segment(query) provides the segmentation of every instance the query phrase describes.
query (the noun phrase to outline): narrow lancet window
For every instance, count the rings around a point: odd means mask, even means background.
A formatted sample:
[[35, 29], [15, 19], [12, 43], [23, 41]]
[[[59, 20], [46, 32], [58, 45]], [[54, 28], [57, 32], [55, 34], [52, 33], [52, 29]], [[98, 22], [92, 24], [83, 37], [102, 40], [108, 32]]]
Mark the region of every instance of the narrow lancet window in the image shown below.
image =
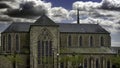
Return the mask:
[[107, 64], [107, 68], [110, 68], [110, 61], [108, 59]]
[[68, 46], [71, 47], [71, 35], [69, 35], [68, 38]]
[[84, 68], [87, 68], [87, 59], [84, 59]]
[[90, 47], [94, 46], [93, 45], [93, 38], [94, 37], [90, 36], [89, 43]]
[[103, 46], [104, 46], [104, 40], [102, 36], [100, 39], [100, 45]]
[[89, 68], [91, 68], [92, 64], [92, 58], [90, 56], [89, 61]]
[[101, 68], [105, 67], [104, 66], [104, 59], [105, 58], [101, 57]]
[[61, 40], [61, 36], [59, 40], [60, 40], [60, 48], [62, 44]]
[[99, 68], [99, 61], [100, 60], [96, 59], [96, 68]]
[[11, 52], [11, 35], [9, 33], [8, 38], [8, 48], [7, 46], [9, 52], [10, 50]]
[[5, 36], [3, 36], [3, 51], [5, 51]]
[[20, 36], [16, 35], [16, 52], [20, 51], [19, 50], [19, 46], [20, 48], [19, 43], [20, 45], [19, 41], [19, 37]]
[[82, 36], [80, 36], [79, 39], [79, 45], [81, 48], [82, 44]]

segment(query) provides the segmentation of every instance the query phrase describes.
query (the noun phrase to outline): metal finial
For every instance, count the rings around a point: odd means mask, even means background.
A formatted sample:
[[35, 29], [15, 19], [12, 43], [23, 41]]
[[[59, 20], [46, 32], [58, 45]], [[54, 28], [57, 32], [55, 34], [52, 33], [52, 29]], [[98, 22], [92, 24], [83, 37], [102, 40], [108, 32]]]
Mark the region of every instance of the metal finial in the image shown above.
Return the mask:
[[79, 18], [80, 20], [79, 15], [79, 9], [77, 9], [77, 24], [80, 24]]

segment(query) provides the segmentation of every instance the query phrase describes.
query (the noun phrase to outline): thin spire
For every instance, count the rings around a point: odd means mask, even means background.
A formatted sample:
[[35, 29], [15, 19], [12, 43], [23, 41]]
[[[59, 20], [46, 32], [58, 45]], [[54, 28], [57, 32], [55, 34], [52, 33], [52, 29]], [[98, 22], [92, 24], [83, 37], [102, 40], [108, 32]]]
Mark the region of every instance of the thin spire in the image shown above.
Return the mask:
[[46, 2], [46, 0], [42, 0], [40, 1]]
[[77, 9], [77, 24], [80, 24], [79, 18], [80, 20], [79, 15], [79, 9]]

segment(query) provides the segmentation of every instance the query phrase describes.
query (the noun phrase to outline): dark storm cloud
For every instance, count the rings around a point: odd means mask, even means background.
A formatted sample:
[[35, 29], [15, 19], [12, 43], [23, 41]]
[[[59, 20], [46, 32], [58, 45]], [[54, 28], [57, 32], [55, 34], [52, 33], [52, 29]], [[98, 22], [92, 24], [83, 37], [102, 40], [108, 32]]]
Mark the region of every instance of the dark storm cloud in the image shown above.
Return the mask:
[[102, 14], [96, 11], [93, 11], [90, 15], [95, 18], [104, 18], [113, 17], [113, 15], [109, 14]]
[[0, 21], [12, 21], [12, 19], [10, 18], [1, 18], [0, 16]]
[[33, 16], [40, 16], [42, 14], [47, 13], [46, 9], [42, 6], [41, 5], [35, 6], [34, 7], [35, 3], [32, 1], [30, 1], [23, 4], [20, 4], [20, 8], [16, 9], [8, 9], [8, 11], [4, 13], [6, 14], [13, 17], [20, 17]]
[[15, 1], [13, 0], [0, 0], [1, 1]]
[[118, 0], [103, 0], [102, 3], [102, 4], [101, 8], [104, 9], [111, 10], [115, 10], [120, 11], [120, 1]]
[[0, 1], [0, 9], [3, 8], [10, 8], [10, 6], [4, 3], [1, 3]]

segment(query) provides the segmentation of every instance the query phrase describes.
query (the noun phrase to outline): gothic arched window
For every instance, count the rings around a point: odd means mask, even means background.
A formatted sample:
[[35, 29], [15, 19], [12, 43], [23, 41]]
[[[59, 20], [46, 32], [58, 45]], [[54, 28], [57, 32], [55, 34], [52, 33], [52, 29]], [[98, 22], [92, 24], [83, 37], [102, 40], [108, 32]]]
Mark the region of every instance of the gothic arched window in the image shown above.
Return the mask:
[[87, 59], [84, 59], [84, 68], [87, 68]]
[[105, 58], [101, 57], [101, 68], [105, 67], [104, 66], [104, 59]]
[[104, 41], [103, 37], [100, 37], [100, 45], [103, 46], [104, 46]]
[[107, 64], [107, 68], [110, 68], [110, 61], [108, 59]]
[[3, 36], [3, 51], [5, 51], [5, 36]]
[[89, 43], [90, 47], [94, 46], [93, 45], [93, 38], [94, 37], [90, 36]]
[[71, 35], [69, 35], [68, 38], [68, 46], [71, 47]]
[[20, 44], [19, 41], [19, 37], [20, 36], [16, 35], [16, 50], [18, 53], [19, 50], [20, 45], [19, 47]]
[[89, 67], [91, 68], [92, 64], [92, 58], [90, 56], [89, 61]]
[[62, 47], [62, 45], [61, 36], [59, 40], [60, 40], [60, 47]]
[[11, 35], [9, 33], [8, 38], [8, 51], [11, 51], [11, 41], [12, 43], [11, 39]]
[[96, 59], [96, 68], [99, 68], [99, 61], [100, 60]]
[[79, 39], [79, 46], [82, 46], [82, 36], [80, 36]]
[[64, 63], [62, 61], [60, 64], [60, 68], [64, 68]]

